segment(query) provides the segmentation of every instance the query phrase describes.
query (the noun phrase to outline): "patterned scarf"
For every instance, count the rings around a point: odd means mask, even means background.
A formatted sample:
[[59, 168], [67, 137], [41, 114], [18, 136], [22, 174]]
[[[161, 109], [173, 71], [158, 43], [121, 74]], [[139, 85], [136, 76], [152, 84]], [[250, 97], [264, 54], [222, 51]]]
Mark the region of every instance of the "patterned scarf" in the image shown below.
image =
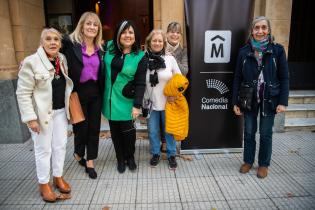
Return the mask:
[[[266, 38], [260, 41], [256, 41], [255, 39], [251, 38], [251, 45], [253, 49], [254, 50], [258, 52], [258, 56], [255, 54], [259, 67], [260, 68], [262, 64], [263, 53], [265, 52], [269, 43], [270, 37], [270, 35], [269, 34]], [[261, 71], [258, 78], [257, 89], [257, 99], [258, 103], [263, 99], [264, 81], [263, 72]]]

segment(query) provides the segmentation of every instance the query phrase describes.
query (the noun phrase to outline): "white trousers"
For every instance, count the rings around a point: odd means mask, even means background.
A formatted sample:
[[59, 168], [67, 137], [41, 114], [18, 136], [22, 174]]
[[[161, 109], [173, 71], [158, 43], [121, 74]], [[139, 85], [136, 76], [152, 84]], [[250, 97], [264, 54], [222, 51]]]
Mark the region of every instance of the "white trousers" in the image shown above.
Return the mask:
[[31, 131], [33, 142], [34, 140], [34, 149], [35, 153], [36, 169], [39, 184], [45, 184], [49, 182], [50, 178], [50, 162], [52, 165], [52, 170], [53, 176], [57, 177], [61, 177], [63, 173], [63, 169], [66, 151], [67, 136], [67, 132], [68, 122], [65, 109], [54, 110], [52, 118], [48, 123], [48, 129], [44, 131], [42, 129], [39, 134]]

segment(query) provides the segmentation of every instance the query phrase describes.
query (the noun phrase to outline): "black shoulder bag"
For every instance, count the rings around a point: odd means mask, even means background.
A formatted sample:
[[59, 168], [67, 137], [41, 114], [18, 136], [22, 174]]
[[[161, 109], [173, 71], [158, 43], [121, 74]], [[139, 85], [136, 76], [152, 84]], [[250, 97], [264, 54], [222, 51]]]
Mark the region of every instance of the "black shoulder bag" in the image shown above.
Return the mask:
[[[242, 82], [239, 89], [239, 104], [241, 111], [251, 111], [252, 107], [252, 103], [255, 96], [255, 85], [257, 85], [257, 83], [253, 81], [249, 82]], [[258, 70], [259, 69], [257, 78], [258, 78], [261, 71], [262, 71], [262, 67], [260, 66], [258, 66]], [[245, 66], [243, 66], [242, 71], [244, 67]], [[256, 80], [257, 82], [257, 79]]]

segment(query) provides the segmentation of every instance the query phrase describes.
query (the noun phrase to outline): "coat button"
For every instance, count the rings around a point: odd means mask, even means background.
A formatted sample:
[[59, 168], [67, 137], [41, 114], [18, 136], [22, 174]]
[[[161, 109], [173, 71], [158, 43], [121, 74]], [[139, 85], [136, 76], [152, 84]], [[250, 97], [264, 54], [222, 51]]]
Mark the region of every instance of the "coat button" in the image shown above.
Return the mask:
[[42, 76], [41, 79], [44, 79], [44, 76]]
[[49, 111], [48, 114], [51, 114], [51, 111]]
[[45, 124], [48, 124], [48, 121], [45, 121]]

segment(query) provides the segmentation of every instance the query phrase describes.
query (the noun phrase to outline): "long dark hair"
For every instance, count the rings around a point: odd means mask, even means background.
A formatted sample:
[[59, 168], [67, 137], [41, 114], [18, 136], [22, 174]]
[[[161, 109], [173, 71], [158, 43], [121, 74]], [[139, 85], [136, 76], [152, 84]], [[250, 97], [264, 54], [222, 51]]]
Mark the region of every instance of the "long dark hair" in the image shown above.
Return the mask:
[[135, 42], [132, 46], [131, 52], [138, 53], [138, 52], [140, 49], [140, 37], [139, 33], [134, 24], [131, 20], [122, 20], [117, 26], [114, 34], [113, 41], [114, 48], [110, 49], [111, 53], [120, 54], [122, 54], [122, 50], [120, 44], [120, 37], [123, 32], [129, 28], [132, 27], [134, 31], [135, 38]]

